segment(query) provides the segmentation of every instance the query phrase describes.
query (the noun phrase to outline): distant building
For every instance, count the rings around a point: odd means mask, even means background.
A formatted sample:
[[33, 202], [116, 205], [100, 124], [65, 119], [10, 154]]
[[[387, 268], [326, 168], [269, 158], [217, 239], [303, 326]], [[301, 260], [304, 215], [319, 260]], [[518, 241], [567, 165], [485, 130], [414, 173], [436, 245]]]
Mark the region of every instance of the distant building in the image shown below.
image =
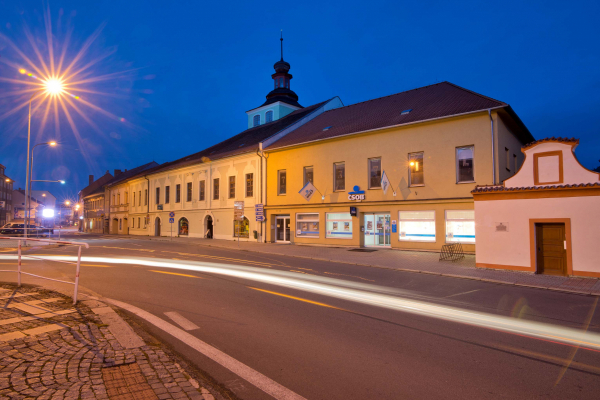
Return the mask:
[[94, 180], [94, 175], [89, 175], [89, 185], [79, 192], [79, 202], [83, 207], [82, 214], [83, 218], [82, 222], [79, 226], [79, 230], [86, 232], [104, 233], [104, 220], [107, 208], [105, 202], [105, 191], [104, 186], [115, 177], [107, 171], [104, 175], [96, 180]]
[[[16, 190], [13, 190], [12, 194], [13, 204], [13, 221], [23, 223], [26, 215], [26, 200], [25, 191], [20, 188]], [[30, 195], [30, 211], [29, 215], [31, 224], [41, 224], [43, 219], [43, 209], [45, 208], [44, 201]]]
[[0, 164], [0, 226], [12, 221], [13, 208], [12, 207], [13, 180], [5, 175], [5, 166]]

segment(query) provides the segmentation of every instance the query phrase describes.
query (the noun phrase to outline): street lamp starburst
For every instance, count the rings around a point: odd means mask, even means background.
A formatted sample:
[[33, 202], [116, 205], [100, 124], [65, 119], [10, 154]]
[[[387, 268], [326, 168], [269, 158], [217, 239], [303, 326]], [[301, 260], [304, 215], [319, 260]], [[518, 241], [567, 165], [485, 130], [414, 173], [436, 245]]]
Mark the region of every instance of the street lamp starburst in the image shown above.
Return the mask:
[[47, 94], [51, 96], [57, 96], [61, 95], [64, 91], [64, 84], [62, 80], [58, 78], [53, 77], [53, 78], [48, 79], [43, 82], [44, 88]]

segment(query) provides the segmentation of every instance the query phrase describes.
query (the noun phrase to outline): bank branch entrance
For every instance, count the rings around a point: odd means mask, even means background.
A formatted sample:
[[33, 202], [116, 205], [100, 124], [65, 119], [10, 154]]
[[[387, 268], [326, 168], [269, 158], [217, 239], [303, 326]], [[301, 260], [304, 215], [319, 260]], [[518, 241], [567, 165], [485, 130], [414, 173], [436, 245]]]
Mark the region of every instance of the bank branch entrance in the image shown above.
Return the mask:
[[364, 247], [391, 247], [390, 217], [390, 213], [364, 213]]

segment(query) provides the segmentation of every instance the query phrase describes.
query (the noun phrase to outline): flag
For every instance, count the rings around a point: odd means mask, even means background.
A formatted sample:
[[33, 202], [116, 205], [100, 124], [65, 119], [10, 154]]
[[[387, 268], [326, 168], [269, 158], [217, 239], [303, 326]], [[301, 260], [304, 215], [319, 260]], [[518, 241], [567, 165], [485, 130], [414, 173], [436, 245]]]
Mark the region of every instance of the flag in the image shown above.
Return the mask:
[[383, 190], [384, 195], [386, 194], [388, 189], [390, 186], [390, 182], [384, 170], [383, 172], [381, 181], [381, 185]]
[[317, 191], [315, 186], [309, 181], [298, 193], [308, 201], [312, 198], [313, 194]]

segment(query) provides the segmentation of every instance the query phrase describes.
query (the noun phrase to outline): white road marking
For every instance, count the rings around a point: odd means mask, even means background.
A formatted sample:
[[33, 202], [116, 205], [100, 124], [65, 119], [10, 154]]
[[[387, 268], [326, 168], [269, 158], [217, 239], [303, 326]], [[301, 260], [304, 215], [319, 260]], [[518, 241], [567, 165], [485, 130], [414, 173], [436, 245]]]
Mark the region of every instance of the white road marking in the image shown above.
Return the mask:
[[473, 290], [465, 292], [455, 294], [447, 296], [444, 298], [448, 298], [452, 297], [466, 294], [471, 293], [478, 291], [480, 290], [478, 289], [474, 290]]
[[306, 399], [239, 361], [177, 327], [152, 314], [134, 306], [116, 300], [105, 298], [104, 300], [133, 313], [151, 323], [221, 365], [276, 399], [287, 400], [306, 400]]
[[178, 313], [176, 312], [165, 312], [164, 314], [180, 326], [185, 330], [188, 331], [192, 330], [199, 329], [199, 327]]

